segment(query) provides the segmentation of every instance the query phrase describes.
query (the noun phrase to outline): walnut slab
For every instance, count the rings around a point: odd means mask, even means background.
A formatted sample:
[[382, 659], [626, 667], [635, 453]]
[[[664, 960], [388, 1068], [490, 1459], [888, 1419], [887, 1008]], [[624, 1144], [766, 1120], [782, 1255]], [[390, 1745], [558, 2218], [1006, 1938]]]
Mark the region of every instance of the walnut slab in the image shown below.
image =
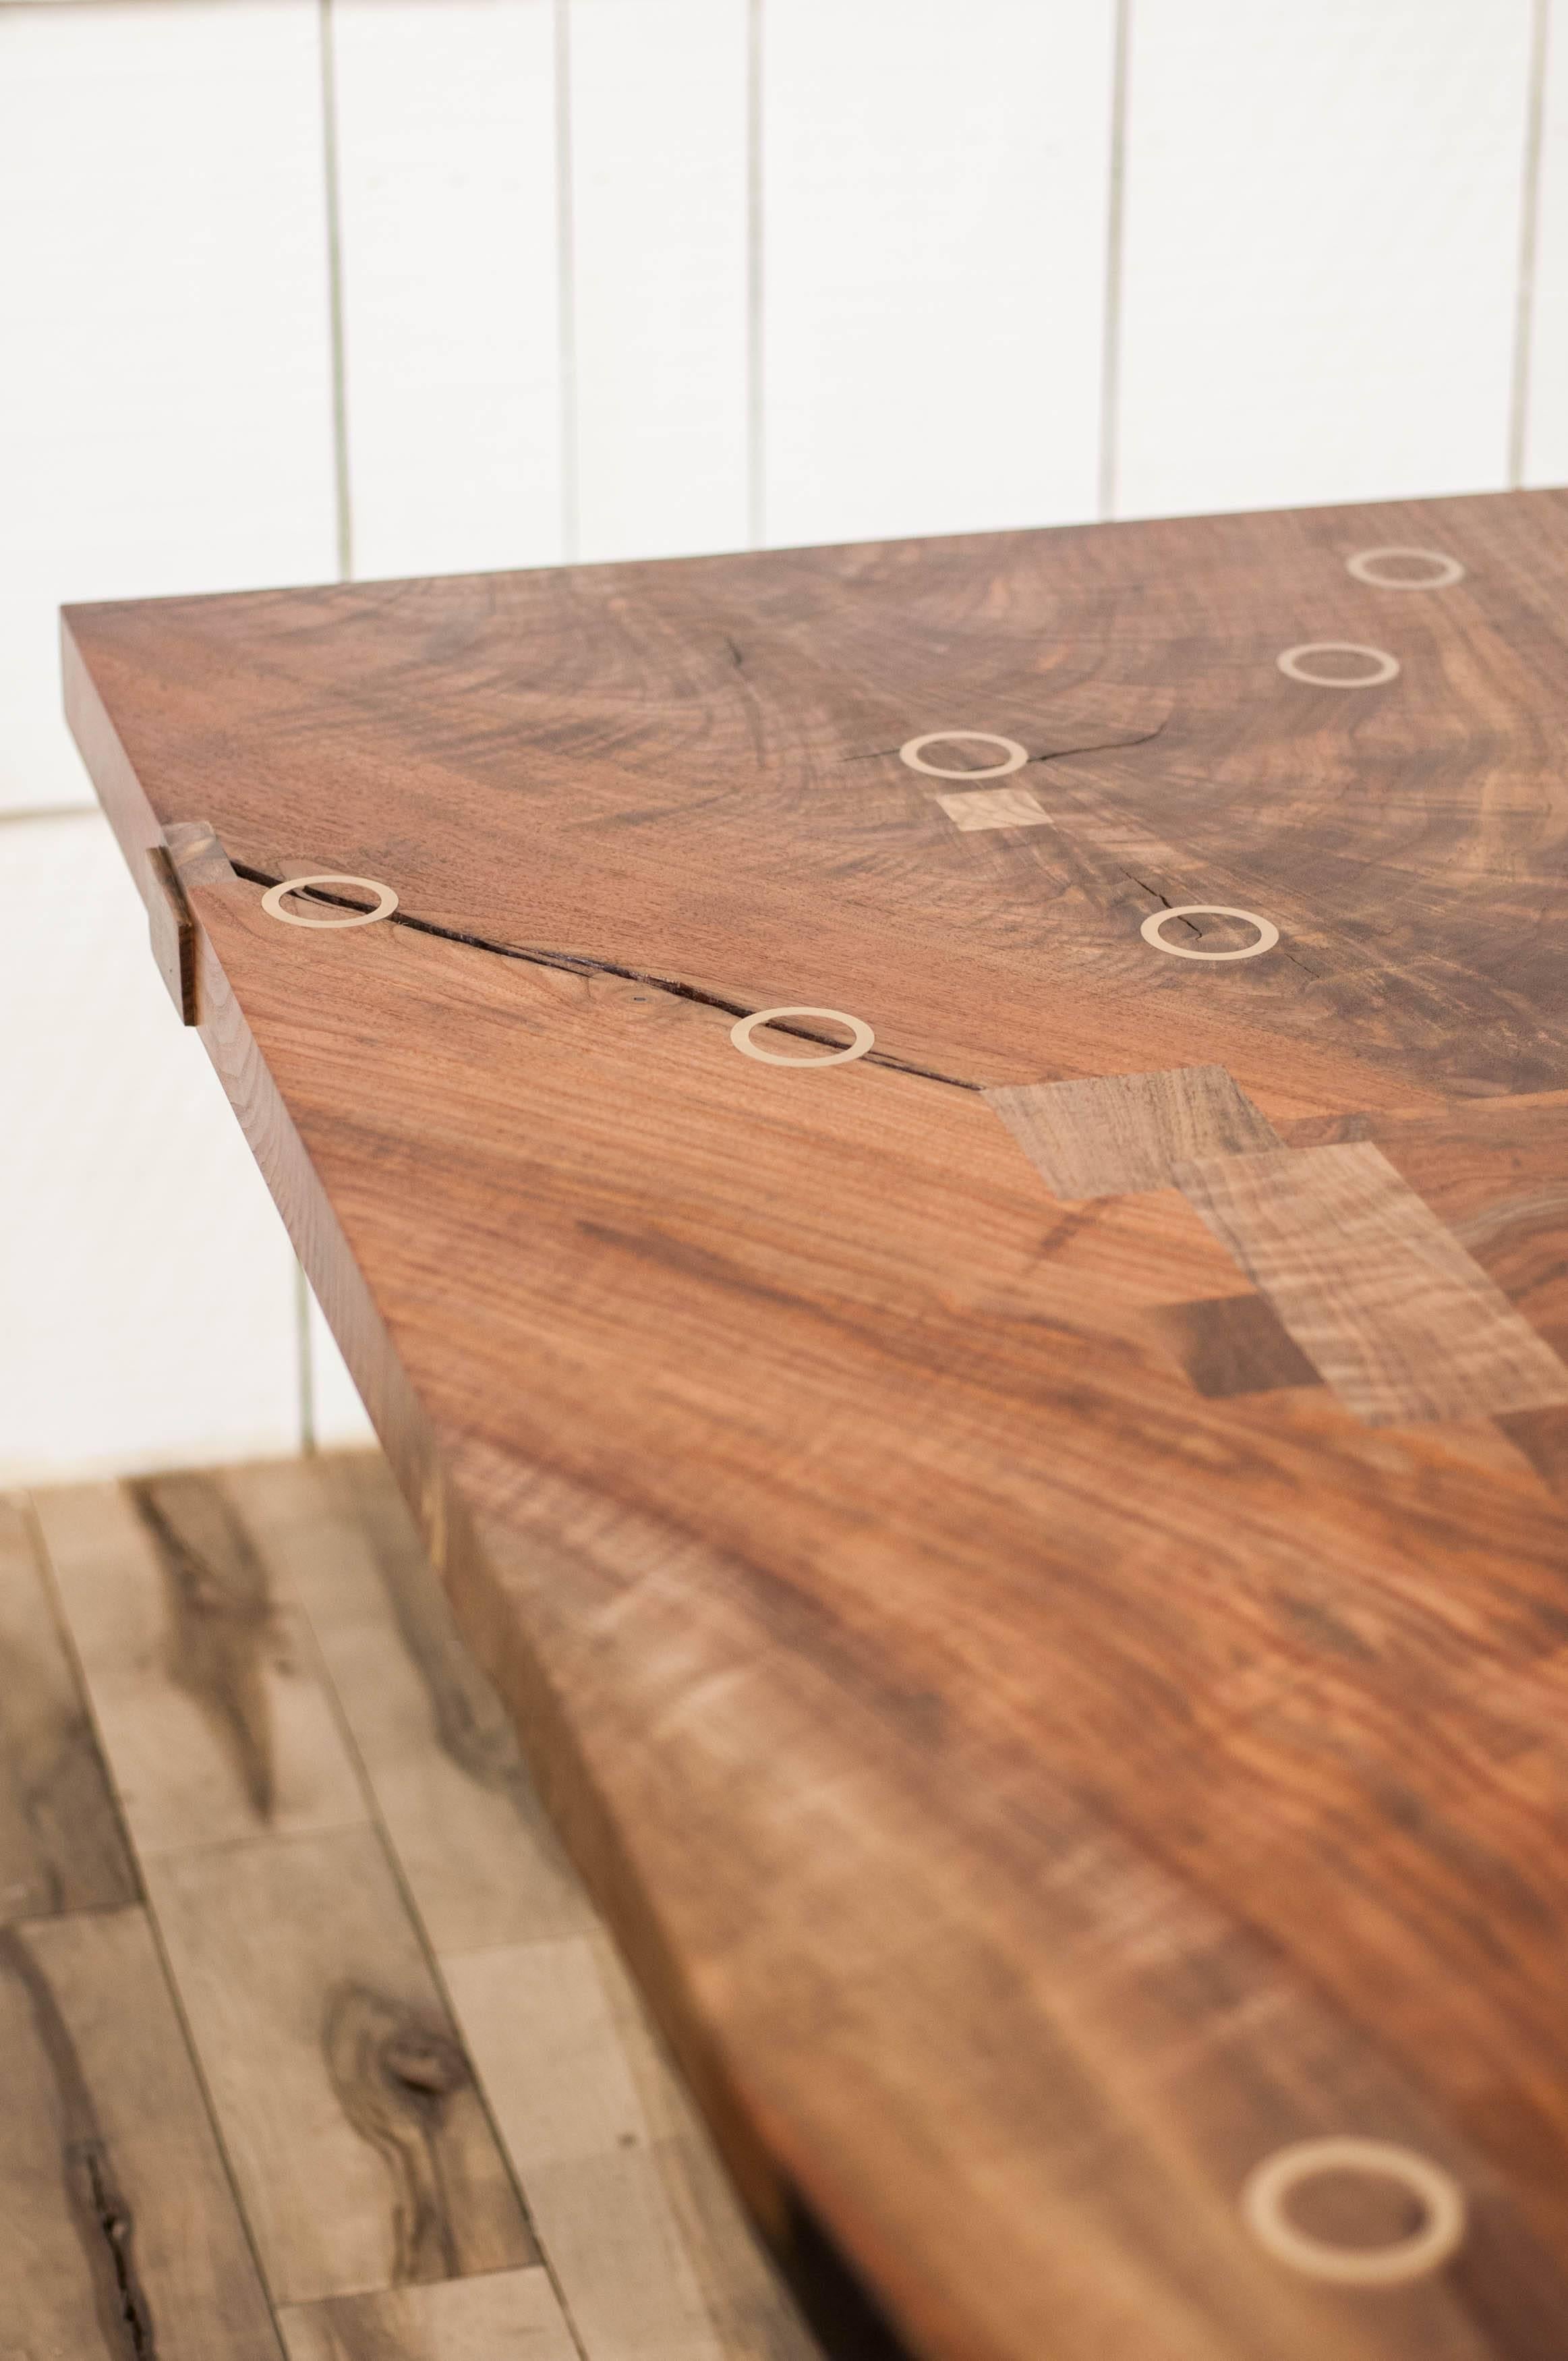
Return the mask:
[[[609, 1914], [747, 2196], [836, 2351], [965, 2361], [1555, 2361], [1568, 2349], [1568, 494], [1538, 494], [74, 609], [65, 621], [69, 712], [139, 888], [182, 895], [199, 1027], [355, 1373], [468, 1637], [506, 1697], [562, 1831]], [[379, 882], [399, 907], [372, 924], [281, 924], [262, 895], [301, 874]], [[283, 897], [281, 917], [363, 919], [363, 883]]]

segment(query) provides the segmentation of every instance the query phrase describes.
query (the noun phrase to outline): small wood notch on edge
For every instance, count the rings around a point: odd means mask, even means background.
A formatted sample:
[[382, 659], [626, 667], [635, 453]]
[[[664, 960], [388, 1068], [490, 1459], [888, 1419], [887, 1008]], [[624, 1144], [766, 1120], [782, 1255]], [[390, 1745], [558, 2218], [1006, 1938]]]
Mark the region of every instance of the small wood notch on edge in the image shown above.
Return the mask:
[[147, 899], [151, 946], [156, 963], [184, 1026], [194, 1027], [199, 1023], [197, 980], [197, 925], [187, 896], [188, 886], [234, 882], [235, 873], [219, 838], [207, 821], [171, 822], [165, 828], [163, 842], [148, 848], [146, 857], [151, 884]]
[[165, 843], [148, 847], [146, 857], [151, 884], [147, 899], [150, 941], [154, 961], [183, 1024], [189, 1027], [197, 1025], [196, 950], [195, 926], [173, 858]]

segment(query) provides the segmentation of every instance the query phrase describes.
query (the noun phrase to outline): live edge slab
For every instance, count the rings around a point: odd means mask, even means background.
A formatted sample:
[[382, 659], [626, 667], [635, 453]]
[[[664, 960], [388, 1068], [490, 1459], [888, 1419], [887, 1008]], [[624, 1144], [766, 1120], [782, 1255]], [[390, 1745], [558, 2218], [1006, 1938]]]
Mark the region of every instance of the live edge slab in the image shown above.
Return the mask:
[[478, 1655], [501, 1686], [565, 1837], [614, 1925], [748, 2199], [835, 2351], [954, 2361], [1563, 2361], [1568, 2310], [1568, 493], [1543, 493], [78, 608], [65, 622], [71, 719], [150, 914], [165, 979], [222, 1076]]

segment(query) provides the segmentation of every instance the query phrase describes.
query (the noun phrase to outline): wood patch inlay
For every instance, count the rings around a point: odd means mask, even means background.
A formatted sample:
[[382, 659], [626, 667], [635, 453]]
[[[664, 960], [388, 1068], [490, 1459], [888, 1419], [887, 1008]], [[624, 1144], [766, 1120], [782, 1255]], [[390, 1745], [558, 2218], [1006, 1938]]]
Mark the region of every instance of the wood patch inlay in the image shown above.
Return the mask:
[[1549, 1489], [1568, 1499], [1568, 1410], [1559, 1405], [1500, 1414], [1495, 1423], [1524, 1455]]
[[1171, 1187], [1173, 1164], [1190, 1159], [1278, 1147], [1275, 1129], [1222, 1066], [1196, 1066], [1161, 1071], [988, 1089], [984, 1095], [1058, 1198], [1079, 1200]]
[[1244, 1295], [1158, 1308], [1152, 1316], [1196, 1389], [1209, 1399], [1219, 1399], [1323, 1383], [1320, 1374], [1294, 1341], [1269, 1303], [1260, 1295]]
[[936, 799], [948, 818], [962, 831], [993, 829], [1005, 827], [1033, 827], [1051, 824], [1051, 818], [1029, 787], [1000, 787], [966, 792], [939, 794]]
[[1373, 1143], [1199, 1159], [1175, 1166], [1173, 1177], [1211, 1230], [1232, 1250], [1303, 1352], [1352, 1411], [1372, 1425], [1488, 1415], [1568, 1401], [1568, 1369]]

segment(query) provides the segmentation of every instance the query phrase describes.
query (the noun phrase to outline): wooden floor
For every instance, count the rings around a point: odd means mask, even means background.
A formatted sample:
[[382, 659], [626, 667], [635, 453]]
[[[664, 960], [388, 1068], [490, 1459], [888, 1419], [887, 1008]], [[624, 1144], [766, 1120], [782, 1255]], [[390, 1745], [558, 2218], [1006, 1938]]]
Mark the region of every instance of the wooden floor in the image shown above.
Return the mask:
[[356, 1454], [0, 1498], [0, 2355], [12, 2361], [810, 2361], [815, 2349], [744, 2224], [705, 2136], [656, 2048], [598, 1922], [544, 1826], [503, 1715], [466, 1655], [380, 1456]]

